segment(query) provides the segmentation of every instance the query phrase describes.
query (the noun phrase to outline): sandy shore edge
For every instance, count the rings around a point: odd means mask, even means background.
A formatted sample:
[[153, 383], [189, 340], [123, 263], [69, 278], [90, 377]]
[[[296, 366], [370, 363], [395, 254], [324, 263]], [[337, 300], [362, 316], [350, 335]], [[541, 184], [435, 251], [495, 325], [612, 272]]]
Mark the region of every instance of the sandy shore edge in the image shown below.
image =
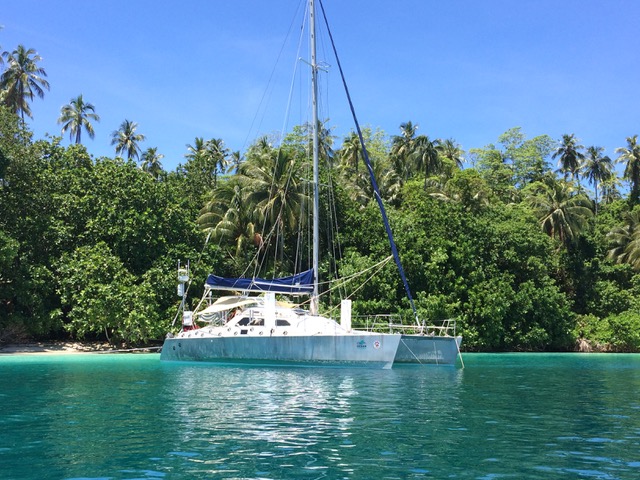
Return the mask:
[[65, 354], [108, 353], [129, 352], [158, 351], [157, 347], [142, 348], [134, 349], [116, 349], [111, 345], [104, 343], [59, 342], [31, 342], [33, 343], [13, 344], [0, 344], [0, 355], [8, 355]]

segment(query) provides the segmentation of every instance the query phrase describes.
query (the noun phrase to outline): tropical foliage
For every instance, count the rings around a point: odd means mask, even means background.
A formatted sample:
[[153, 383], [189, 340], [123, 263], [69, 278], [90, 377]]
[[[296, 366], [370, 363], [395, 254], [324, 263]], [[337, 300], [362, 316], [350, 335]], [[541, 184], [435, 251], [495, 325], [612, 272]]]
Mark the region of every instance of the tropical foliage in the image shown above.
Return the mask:
[[632, 203], [636, 204], [640, 203], [640, 146], [637, 142], [638, 134], [627, 138], [627, 146], [616, 149], [616, 151], [619, 155], [617, 162], [625, 164], [623, 178], [631, 183], [631, 188], [630, 199]]
[[161, 161], [164, 157], [164, 155], [157, 152], [157, 147], [151, 147], [144, 151], [141, 158], [141, 166], [142, 170], [148, 173], [155, 179], [158, 180], [163, 172]]
[[569, 173], [574, 180], [584, 159], [583, 146], [578, 144], [579, 139], [576, 139], [574, 134], [564, 134], [562, 138], [561, 143], [551, 157], [559, 159], [558, 163], [559, 169], [565, 176], [565, 181]]
[[612, 178], [612, 170], [613, 166], [612, 161], [608, 156], [604, 155], [603, 156], [604, 148], [601, 147], [591, 146], [587, 148], [587, 155], [582, 170], [585, 177], [587, 179], [594, 185], [595, 195], [595, 200], [594, 205], [596, 214], [599, 202], [598, 193], [599, 193], [598, 188], [603, 182], [606, 182]]
[[635, 270], [640, 271], [640, 207], [624, 214], [624, 225], [616, 227], [610, 231], [609, 235], [612, 247], [609, 251], [608, 258], [618, 263], [625, 263], [630, 265]]
[[137, 133], [138, 123], [127, 120], [124, 120], [118, 129], [112, 133], [112, 139], [111, 144], [115, 146], [115, 152], [117, 156], [125, 152], [128, 159], [138, 159], [142, 150], [138, 144], [146, 139], [145, 135]]
[[[431, 321], [455, 316], [466, 349], [484, 351], [590, 349], [640, 351], [640, 149], [636, 135], [627, 137], [614, 162], [600, 146], [583, 147], [573, 132], [555, 140], [545, 134], [530, 138], [516, 126], [483, 147], [465, 150], [452, 138], [434, 138], [407, 120], [395, 135], [363, 128], [364, 149], [355, 131], [338, 140], [326, 122], [320, 122], [321, 278], [354, 277], [338, 287], [323, 286], [322, 307], [330, 312], [340, 294], [352, 296], [356, 316], [391, 312], [410, 319], [409, 307], [395, 266], [386, 261], [389, 250], [372, 186], [372, 175], [388, 213], [420, 317]], [[97, 110], [80, 95], [61, 108], [58, 123], [73, 143], [64, 148], [59, 137], [34, 140], [24, 119], [31, 116], [30, 103], [50, 88], [36, 50], [20, 46], [0, 58], [0, 342], [18, 338], [87, 338], [129, 344], [159, 341], [170, 327], [176, 310], [174, 271], [177, 260], [191, 261], [194, 279], [189, 296], [197, 298], [206, 274], [267, 276], [293, 273], [309, 267], [311, 256], [309, 233], [311, 148], [309, 124], [296, 127], [280, 141], [267, 135], [258, 139], [244, 151], [230, 152], [222, 138], [197, 137], [187, 146], [184, 162], [171, 172], [162, 168], [163, 155], [153, 147], [141, 149], [146, 138], [129, 119], [110, 135], [116, 158], [94, 158], [81, 142], [83, 132], [93, 139]]]
[[591, 201], [574, 187], [572, 183], [558, 181], [553, 176], [548, 176], [545, 180], [532, 185], [528, 189], [531, 193], [527, 198], [540, 222], [543, 231], [550, 236], [556, 238], [564, 244], [574, 241], [586, 227], [589, 220], [593, 214]]
[[37, 64], [42, 60], [35, 50], [21, 45], [11, 52], [6, 51], [1, 54], [6, 68], [0, 77], [0, 103], [8, 107], [11, 111], [20, 115], [23, 122], [25, 115], [31, 118], [31, 110], [29, 104], [35, 97], [44, 98], [44, 90], [49, 90], [46, 71]]
[[[28, 132], [6, 109], [2, 115], [3, 211], [0, 233], [0, 289], [3, 305], [2, 332], [47, 336], [103, 337], [115, 342], [142, 342], [161, 337], [174, 306], [172, 268], [177, 258], [197, 259], [206, 234], [211, 236], [205, 268], [196, 274], [202, 276], [211, 269], [224, 274], [238, 274], [260, 270], [281, 274], [302, 268], [309, 256], [298, 232], [308, 227], [304, 213], [309, 210], [308, 167], [308, 146], [301, 129], [287, 139], [283, 148], [277, 149], [264, 139], [258, 139], [231, 175], [222, 176], [222, 142], [195, 141], [177, 172], [163, 172], [159, 163], [161, 157], [153, 147], [142, 153], [142, 169], [123, 159], [92, 159], [81, 144], [64, 148], [58, 140], [30, 142]], [[363, 132], [373, 171], [390, 208], [390, 216], [420, 314], [433, 318], [457, 316], [468, 349], [511, 350], [571, 349], [579, 337], [603, 348], [626, 350], [637, 349], [633, 334], [638, 288], [638, 209], [631, 211], [626, 200], [601, 201], [602, 212], [595, 220], [592, 201], [572, 183], [555, 176], [544, 159], [551, 154], [547, 138], [526, 139], [517, 128], [499, 138], [500, 146], [474, 151], [476, 168], [460, 169], [463, 154], [453, 141], [433, 141], [415, 134], [400, 176], [394, 165], [398, 149], [379, 132]], [[338, 245], [323, 260], [325, 275], [333, 268], [347, 275], [373, 266], [388, 252], [365, 170], [352, 163], [350, 135], [335, 155], [339, 160], [335, 168], [333, 202], [323, 204], [323, 213], [340, 233], [323, 241], [324, 246]], [[394, 267], [387, 265], [378, 275], [356, 289], [356, 313], [367, 314], [407, 309]], [[582, 170], [588, 180], [599, 179], [589, 161], [602, 161], [602, 150], [590, 147]], [[439, 147], [427, 170], [422, 142], [448, 146], [449, 156]]]
[[76, 145], [81, 143], [81, 135], [83, 128], [92, 140], [95, 136], [95, 132], [91, 120], [97, 122], [101, 121], [99, 115], [95, 113], [95, 108], [93, 104], [85, 102], [81, 93], [78, 97], [71, 99], [70, 103], [61, 108], [61, 114], [57, 122], [62, 125], [62, 132], [63, 136], [68, 130], [70, 136], [70, 140], [75, 141]]

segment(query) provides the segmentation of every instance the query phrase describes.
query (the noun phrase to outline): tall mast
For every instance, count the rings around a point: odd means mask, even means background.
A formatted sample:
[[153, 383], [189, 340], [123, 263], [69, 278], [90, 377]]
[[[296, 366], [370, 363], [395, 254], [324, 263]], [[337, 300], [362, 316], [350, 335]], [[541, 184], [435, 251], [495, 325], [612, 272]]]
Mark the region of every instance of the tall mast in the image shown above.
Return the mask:
[[310, 304], [310, 312], [313, 316], [318, 314], [318, 283], [319, 273], [318, 269], [319, 265], [319, 186], [318, 117], [318, 108], [317, 101], [318, 91], [317, 80], [316, 41], [315, 18], [315, 0], [309, 0], [310, 30], [311, 63], [312, 83], [312, 107], [313, 113], [312, 117], [313, 153], [313, 253], [313, 264], [314, 286]]

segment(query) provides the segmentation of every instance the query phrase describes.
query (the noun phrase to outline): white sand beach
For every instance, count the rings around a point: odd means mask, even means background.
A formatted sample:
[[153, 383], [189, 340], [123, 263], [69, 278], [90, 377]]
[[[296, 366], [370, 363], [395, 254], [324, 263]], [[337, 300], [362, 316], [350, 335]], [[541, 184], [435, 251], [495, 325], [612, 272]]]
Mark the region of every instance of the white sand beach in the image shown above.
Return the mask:
[[14, 344], [4, 344], [0, 343], [0, 355], [21, 355], [44, 354], [67, 354], [90, 353], [103, 353], [112, 351], [116, 352], [113, 346], [105, 343], [61, 342], [37, 342]]

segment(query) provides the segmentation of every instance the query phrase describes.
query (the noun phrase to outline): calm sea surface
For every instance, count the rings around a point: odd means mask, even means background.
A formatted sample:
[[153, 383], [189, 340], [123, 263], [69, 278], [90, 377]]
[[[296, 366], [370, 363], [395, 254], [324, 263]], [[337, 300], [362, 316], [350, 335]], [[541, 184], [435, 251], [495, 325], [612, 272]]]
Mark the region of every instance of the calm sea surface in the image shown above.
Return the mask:
[[405, 367], [389, 370], [301, 368], [224, 367], [201, 364], [160, 363], [158, 355], [88, 355], [0, 356], [0, 478], [5, 479], [325, 479], [405, 479], [409, 478], [464, 479], [640, 479], [640, 355], [519, 354], [507, 355], [465, 355], [465, 370], [446, 367]]

